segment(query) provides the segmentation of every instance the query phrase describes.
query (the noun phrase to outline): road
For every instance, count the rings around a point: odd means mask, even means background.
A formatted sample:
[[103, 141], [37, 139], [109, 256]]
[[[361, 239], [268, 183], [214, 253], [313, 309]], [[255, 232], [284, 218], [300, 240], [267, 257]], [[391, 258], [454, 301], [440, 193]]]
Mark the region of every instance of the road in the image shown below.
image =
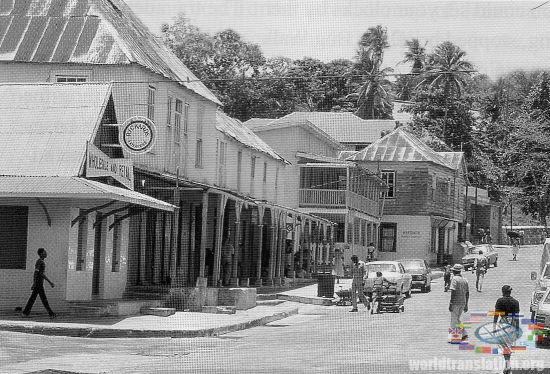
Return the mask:
[[[443, 292], [442, 278], [433, 282], [431, 294], [416, 293], [405, 304], [405, 312], [400, 314], [386, 313], [372, 316], [361, 309], [359, 313], [348, 313], [349, 307], [328, 307], [304, 305], [298, 315], [263, 326], [214, 338], [174, 339], [89, 339], [54, 337], [0, 332], [0, 373], [18, 374], [48, 369], [87, 373], [320, 373], [401, 373], [414, 372], [412, 365], [436, 359], [439, 366], [444, 359], [447, 370], [452, 365], [485, 365], [477, 370], [457, 370], [462, 373], [475, 372], [498, 373], [491, 365], [501, 362], [503, 357], [459, 350], [458, 346], [446, 343], [449, 320], [448, 303], [450, 294]], [[464, 274], [470, 283], [471, 296], [470, 311], [486, 312], [492, 310], [503, 284], [510, 284], [514, 289], [513, 294], [520, 302], [522, 312], [528, 316], [529, 301], [533, 283], [530, 279], [530, 272], [537, 269], [542, 246], [522, 247], [518, 262], [512, 262], [509, 248], [499, 248], [499, 266], [488, 271], [482, 294], [475, 291], [475, 277], [470, 273]], [[545, 360], [545, 367], [550, 367], [550, 348], [530, 348], [523, 352], [514, 353], [513, 361], [523, 364], [537, 359], [536, 366]], [[472, 344], [483, 344], [476, 342], [473, 329], [469, 332]], [[439, 373], [447, 372], [441, 369], [430, 372]]]

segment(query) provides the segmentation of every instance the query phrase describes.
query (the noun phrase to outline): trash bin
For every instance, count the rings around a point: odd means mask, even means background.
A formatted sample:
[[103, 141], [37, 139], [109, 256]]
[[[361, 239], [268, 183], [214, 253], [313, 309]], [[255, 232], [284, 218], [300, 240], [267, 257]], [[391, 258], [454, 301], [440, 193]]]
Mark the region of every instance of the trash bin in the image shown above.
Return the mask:
[[335, 276], [329, 273], [323, 274], [318, 274], [318, 292], [317, 296], [322, 297], [333, 298], [334, 296]]

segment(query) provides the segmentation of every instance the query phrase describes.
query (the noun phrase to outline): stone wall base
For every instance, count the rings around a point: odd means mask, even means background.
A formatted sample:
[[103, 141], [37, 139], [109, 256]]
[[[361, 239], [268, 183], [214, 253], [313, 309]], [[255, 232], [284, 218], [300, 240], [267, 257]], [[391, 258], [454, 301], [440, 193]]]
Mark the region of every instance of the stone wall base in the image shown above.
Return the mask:
[[246, 310], [252, 308], [256, 306], [256, 288], [220, 288], [218, 291], [218, 305], [231, 306], [235, 306], [239, 310]]

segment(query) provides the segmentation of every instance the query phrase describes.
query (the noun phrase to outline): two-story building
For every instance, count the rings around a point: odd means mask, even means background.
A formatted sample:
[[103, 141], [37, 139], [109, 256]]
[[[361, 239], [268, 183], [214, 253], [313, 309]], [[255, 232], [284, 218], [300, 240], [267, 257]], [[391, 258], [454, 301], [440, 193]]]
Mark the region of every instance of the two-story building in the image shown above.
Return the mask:
[[[367, 257], [367, 247], [370, 242], [376, 242], [383, 202], [380, 198], [385, 187], [381, 179], [373, 172], [354, 163], [338, 159], [340, 152], [346, 148], [315, 123], [333, 119], [343, 121], [345, 113], [294, 113], [278, 119], [270, 121], [250, 120], [245, 123], [268, 144], [292, 164], [286, 168], [282, 176], [285, 184], [290, 192], [286, 202], [292, 207], [316, 216], [325, 218], [337, 224], [334, 231], [335, 245], [342, 249], [345, 260], [349, 262], [352, 254], [356, 254], [364, 261]], [[333, 253], [320, 253], [304, 245], [295, 265], [296, 270], [316, 271], [316, 266], [326, 264], [332, 259]], [[308, 232], [316, 228], [309, 226]]]
[[355, 161], [367, 168], [380, 171], [381, 178], [388, 184], [384, 207], [384, 214], [381, 221], [378, 245], [379, 259], [392, 260], [406, 258], [421, 258], [433, 263], [443, 263], [450, 260], [460, 232], [463, 239], [465, 216], [465, 187], [468, 183], [466, 166], [463, 153], [459, 152], [436, 152], [403, 128], [399, 128], [347, 159], [349, 161]]
[[[136, 116], [146, 117], [154, 126], [154, 145], [146, 152], [134, 152], [116, 143], [105, 144], [104, 148], [122, 155], [133, 162], [135, 190], [177, 206], [175, 213], [131, 208], [125, 217], [129, 220], [129, 239], [127, 269], [127, 290], [132, 292], [187, 287], [220, 286], [222, 242], [236, 221], [231, 222], [236, 207], [251, 210], [250, 221], [257, 225], [265, 225], [272, 232], [260, 240], [260, 234], [251, 239], [249, 248], [257, 248], [256, 241], [269, 240], [268, 245], [276, 249], [283, 246], [287, 233], [282, 230], [288, 219], [315, 222], [320, 226], [331, 225], [327, 220], [296, 212], [277, 202], [282, 195], [280, 183], [276, 189], [272, 179], [287, 164], [265, 150], [250, 154], [252, 139], [239, 145], [244, 151], [240, 153], [227, 145], [235, 144], [232, 135], [220, 129], [219, 101], [188, 68], [155, 37], [122, 0], [59, 0], [16, 0], [0, 3], [0, 82], [33, 83], [37, 82], [66, 83], [111, 82], [113, 107], [118, 122], [109, 124], [112, 131]], [[258, 274], [237, 269], [233, 271], [231, 284], [262, 284]], [[267, 267], [275, 268], [262, 276], [267, 283], [275, 283], [281, 280], [281, 261], [274, 262], [275, 253]], [[239, 282], [238, 274], [255, 275]], [[266, 211], [271, 220], [266, 223], [262, 219]], [[237, 178], [239, 166], [243, 176], [241, 181]], [[234, 230], [231, 240], [240, 240]], [[99, 292], [99, 298], [108, 296]]]

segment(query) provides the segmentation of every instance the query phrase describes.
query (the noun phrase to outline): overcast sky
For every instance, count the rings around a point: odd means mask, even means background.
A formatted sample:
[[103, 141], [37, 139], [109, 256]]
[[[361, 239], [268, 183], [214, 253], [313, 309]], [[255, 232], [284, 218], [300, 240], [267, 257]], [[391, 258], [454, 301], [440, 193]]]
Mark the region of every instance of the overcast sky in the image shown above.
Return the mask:
[[385, 65], [395, 68], [397, 72], [409, 72], [409, 67], [399, 63], [405, 50], [405, 41], [415, 37], [428, 42], [428, 51], [441, 41], [449, 40], [458, 45], [467, 52], [467, 58], [474, 63], [478, 71], [494, 78], [509, 71], [517, 69], [550, 68], [550, 3], [535, 10], [530, 10], [545, 1], [483, 1], [405, 0], [397, 1], [379, 0], [154, 0], [124, 0], [155, 34], [160, 34], [160, 25], [172, 22], [175, 15], [182, 12], [203, 31], [211, 33], [229, 28], [234, 29], [247, 41], [258, 44], [266, 57], [283, 56], [292, 58], [313, 57], [326, 62], [340, 58], [353, 59], [359, 37], [370, 27], [380, 24], [388, 28], [390, 47], [385, 56]]

